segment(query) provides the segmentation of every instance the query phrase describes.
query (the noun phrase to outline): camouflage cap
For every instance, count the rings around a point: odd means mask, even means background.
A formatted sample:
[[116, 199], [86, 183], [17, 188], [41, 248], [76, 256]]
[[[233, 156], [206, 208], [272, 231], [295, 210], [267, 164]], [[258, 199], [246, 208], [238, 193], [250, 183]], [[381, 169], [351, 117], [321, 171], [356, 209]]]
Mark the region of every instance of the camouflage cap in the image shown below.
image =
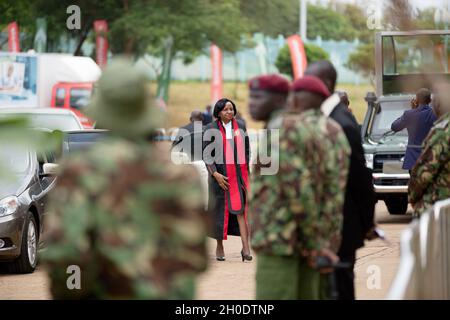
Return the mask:
[[98, 127], [110, 130], [124, 136], [138, 136], [147, 134], [159, 125], [161, 125], [163, 113], [154, 105], [149, 86], [150, 82], [146, 75], [136, 67], [129, 61], [122, 59], [113, 62], [106, 67], [97, 83], [95, 91], [86, 112], [89, 116], [97, 122]]

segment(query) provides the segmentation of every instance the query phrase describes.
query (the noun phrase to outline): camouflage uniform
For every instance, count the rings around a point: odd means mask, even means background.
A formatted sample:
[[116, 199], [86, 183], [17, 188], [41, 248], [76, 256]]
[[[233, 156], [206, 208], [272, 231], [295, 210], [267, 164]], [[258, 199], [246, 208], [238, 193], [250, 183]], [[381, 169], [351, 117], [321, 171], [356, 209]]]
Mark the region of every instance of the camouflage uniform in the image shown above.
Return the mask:
[[437, 201], [450, 198], [450, 112], [439, 119], [431, 130], [424, 142], [422, 153], [412, 170], [409, 185], [409, 199], [414, 209], [414, 215], [418, 216]]
[[[135, 131], [135, 135], [124, 138], [119, 124], [113, 125], [114, 108], [111, 104], [107, 127], [111, 129], [110, 136], [105, 140], [97, 143], [87, 151], [71, 156], [61, 164], [61, 171], [56, 188], [51, 195], [45, 233], [48, 246], [42, 256], [47, 269], [54, 298], [135, 299], [192, 299], [194, 294], [194, 275], [206, 268], [206, 236], [200, 182], [196, 177], [195, 169], [188, 166], [176, 166], [171, 164], [169, 156], [169, 146], [152, 145]], [[66, 283], [69, 276], [66, 272], [69, 265], [78, 265], [81, 271], [81, 290], [67, 288]], [[135, 112], [137, 117], [143, 111], [128, 105], [129, 113]], [[122, 79], [127, 77], [126, 70], [119, 69]], [[112, 74], [104, 71], [103, 76], [112, 78]], [[125, 85], [126, 91], [131, 89]]]
[[[323, 248], [330, 248], [336, 253], [339, 247], [342, 222], [342, 210], [348, 170], [350, 150], [349, 145], [339, 125], [321, 114], [320, 110], [310, 110], [299, 114], [288, 114], [283, 117], [282, 128], [280, 134], [279, 173], [275, 175], [255, 176], [253, 182], [253, 197], [251, 202], [252, 216], [252, 247], [258, 254], [258, 270], [260, 262], [265, 264], [257, 275], [257, 298], [271, 299], [284, 298], [292, 299], [299, 298], [318, 298], [320, 274], [306, 265], [304, 257], [312, 250], [319, 250]], [[270, 270], [282, 266], [286, 271]], [[287, 278], [282, 274], [290, 274]]]

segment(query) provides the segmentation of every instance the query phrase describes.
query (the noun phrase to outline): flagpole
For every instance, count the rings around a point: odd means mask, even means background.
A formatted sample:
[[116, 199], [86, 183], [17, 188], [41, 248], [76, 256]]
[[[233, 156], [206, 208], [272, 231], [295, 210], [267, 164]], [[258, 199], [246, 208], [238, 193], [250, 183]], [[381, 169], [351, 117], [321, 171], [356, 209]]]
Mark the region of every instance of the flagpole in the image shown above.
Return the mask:
[[304, 42], [307, 38], [307, 0], [299, 0], [299, 26], [299, 34]]

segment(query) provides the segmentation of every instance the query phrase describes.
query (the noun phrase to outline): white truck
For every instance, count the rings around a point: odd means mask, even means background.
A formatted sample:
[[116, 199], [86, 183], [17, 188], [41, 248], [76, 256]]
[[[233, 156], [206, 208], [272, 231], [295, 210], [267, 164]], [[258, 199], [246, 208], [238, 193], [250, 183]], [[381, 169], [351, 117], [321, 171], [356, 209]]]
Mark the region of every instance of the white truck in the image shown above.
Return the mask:
[[93, 84], [99, 78], [101, 71], [97, 64], [89, 57], [82, 57], [65, 54], [47, 53], [41, 54], [0, 52], [0, 107], [50, 107], [71, 109], [79, 118], [85, 128], [93, 127], [91, 122], [81, 111], [87, 103], [92, 92]]

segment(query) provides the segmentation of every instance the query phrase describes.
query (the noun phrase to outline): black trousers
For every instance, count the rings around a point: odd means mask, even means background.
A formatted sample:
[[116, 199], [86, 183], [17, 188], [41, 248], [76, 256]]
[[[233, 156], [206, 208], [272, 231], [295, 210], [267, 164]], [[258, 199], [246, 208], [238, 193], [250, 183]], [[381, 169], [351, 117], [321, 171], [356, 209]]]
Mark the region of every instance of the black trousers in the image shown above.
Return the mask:
[[340, 262], [350, 263], [351, 266], [349, 268], [335, 269], [335, 281], [337, 289], [338, 295], [338, 300], [355, 300], [354, 275], [354, 267], [356, 258], [356, 251], [345, 254], [339, 254]]

